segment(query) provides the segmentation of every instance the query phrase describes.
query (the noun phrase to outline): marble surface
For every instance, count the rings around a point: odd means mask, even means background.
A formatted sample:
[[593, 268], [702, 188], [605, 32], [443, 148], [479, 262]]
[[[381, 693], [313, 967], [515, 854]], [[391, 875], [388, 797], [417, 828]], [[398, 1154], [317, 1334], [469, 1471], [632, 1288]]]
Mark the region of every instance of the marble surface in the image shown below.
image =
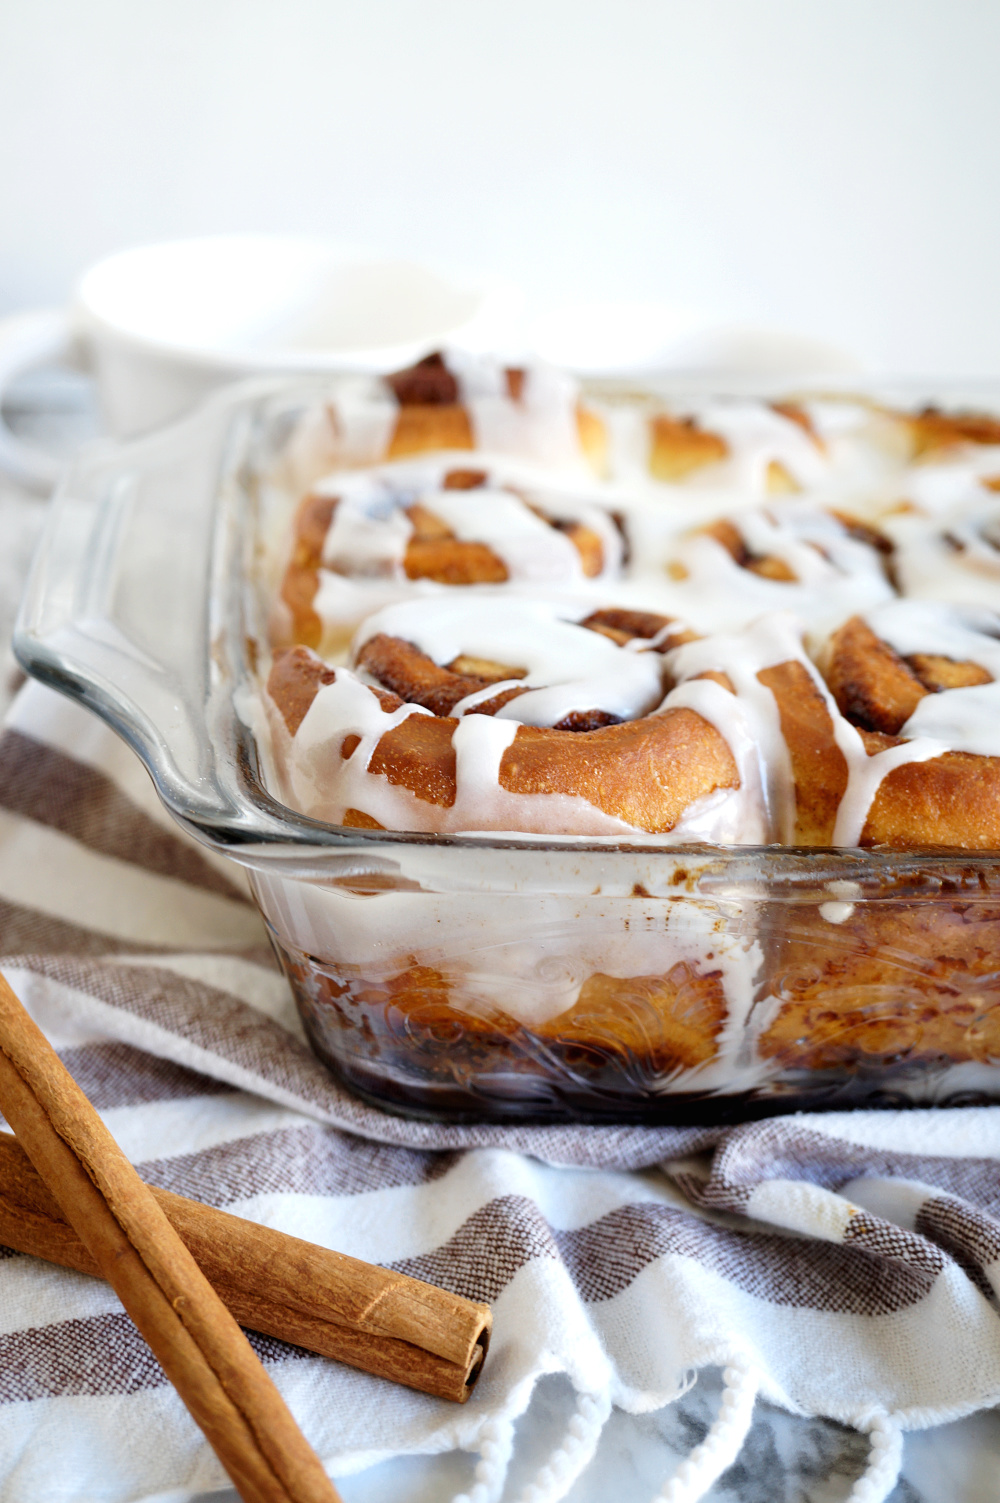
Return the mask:
[[[841, 1503], [866, 1465], [867, 1439], [828, 1420], [799, 1418], [758, 1400], [754, 1423], [739, 1457], [707, 1496], [706, 1503]], [[614, 1496], [638, 1502], [654, 1498], [667, 1477], [704, 1436], [718, 1408], [722, 1379], [710, 1370], [676, 1403], [653, 1415], [612, 1414], [591, 1464], [567, 1495], [567, 1503], [605, 1503]], [[888, 1503], [994, 1503], [1000, 1496], [1000, 1411], [989, 1411], [906, 1438], [903, 1474]], [[445, 1503], [471, 1485], [475, 1458], [455, 1454], [442, 1457], [400, 1457], [337, 1482], [345, 1503]], [[5, 706], [17, 682], [17, 669], [8, 647], [19, 594], [44, 516], [44, 504], [0, 477], [0, 706]], [[12, 428], [64, 455], [96, 429], [91, 394], [82, 380], [52, 376], [23, 383], [5, 410]], [[503, 1503], [514, 1503], [559, 1443], [573, 1408], [573, 1394], [565, 1378], [542, 1379], [520, 1424]], [[227, 1488], [195, 1499], [193, 1503], [238, 1503], [237, 1493]]]

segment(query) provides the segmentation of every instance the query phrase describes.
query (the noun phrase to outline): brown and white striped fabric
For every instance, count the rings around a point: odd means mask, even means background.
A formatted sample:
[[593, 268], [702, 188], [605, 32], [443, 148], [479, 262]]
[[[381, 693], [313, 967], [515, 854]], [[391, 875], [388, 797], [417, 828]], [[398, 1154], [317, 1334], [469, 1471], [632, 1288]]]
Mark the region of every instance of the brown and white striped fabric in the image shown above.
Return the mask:
[[[589, 1459], [612, 1404], [643, 1411], [670, 1402], [701, 1367], [722, 1365], [727, 1379], [718, 1422], [659, 1496], [673, 1503], [699, 1498], [739, 1450], [758, 1392], [798, 1413], [827, 1415], [872, 1434], [871, 1464], [851, 1496], [875, 1503], [893, 1487], [904, 1429], [933, 1425], [1000, 1401], [1000, 1108], [795, 1117], [724, 1129], [439, 1126], [396, 1119], [353, 1100], [309, 1053], [239, 870], [194, 846], [171, 825], [134, 755], [87, 712], [34, 684], [16, 699], [0, 743], [0, 909], [2, 969], [148, 1181], [494, 1303], [495, 1339], [485, 1374], [470, 1404], [458, 1409], [256, 1336], [256, 1346], [333, 1476], [401, 1452], [469, 1450], [471, 1503], [500, 1499], [513, 1426], [542, 1373], [566, 1372], [580, 1395], [577, 1415], [525, 1500], [559, 1499]], [[178, 1500], [224, 1484], [220, 1469], [108, 1287], [19, 1255], [0, 1252], [0, 1495], [6, 1502]]]

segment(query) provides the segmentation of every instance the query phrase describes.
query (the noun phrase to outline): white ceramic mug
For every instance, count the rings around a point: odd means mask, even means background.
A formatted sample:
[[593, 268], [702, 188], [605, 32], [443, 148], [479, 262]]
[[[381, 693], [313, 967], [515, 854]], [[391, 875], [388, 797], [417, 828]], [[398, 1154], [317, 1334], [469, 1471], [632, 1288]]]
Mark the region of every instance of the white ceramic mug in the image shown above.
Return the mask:
[[[520, 314], [520, 295], [511, 285], [497, 281], [461, 281], [414, 263], [367, 255], [325, 242], [298, 238], [240, 235], [171, 242], [123, 251], [95, 265], [82, 277], [70, 308], [38, 310], [0, 322], [0, 397], [16, 376], [33, 367], [57, 363], [82, 366], [94, 373], [103, 422], [113, 436], [128, 437], [171, 421], [219, 386], [248, 375], [272, 372], [317, 373], [350, 370], [388, 371], [408, 364], [447, 341], [477, 350], [506, 346]], [[58, 461], [20, 440], [0, 422], [0, 469], [31, 487], [48, 490], [59, 475]]]

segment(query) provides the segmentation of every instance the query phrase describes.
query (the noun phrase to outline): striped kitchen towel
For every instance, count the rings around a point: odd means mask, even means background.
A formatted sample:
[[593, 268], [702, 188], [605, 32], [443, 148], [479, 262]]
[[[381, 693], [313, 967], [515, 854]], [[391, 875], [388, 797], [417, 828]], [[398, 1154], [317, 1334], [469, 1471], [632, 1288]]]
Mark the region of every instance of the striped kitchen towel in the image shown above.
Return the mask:
[[[645, 1412], [674, 1400], [700, 1368], [722, 1366], [726, 1378], [716, 1423], [658, 1496], [673, 1503], [700, 1498], [740, 1450], [758, 1393], [796, 1413], [833, 1417], [871, 1435], [870, 1464], [850, 1495], [859, 1503], [886, 1498], [898, 1473], [903, 1434], [1000, 1402], [1000, 1108], [793, 1117], [730, 1128], [448, 1126], [399, 1120], [352, 1099], [311, 1055], [239, 870], [186, 840], [162, 811], [134, 755], [86, 711], [33, 684], [16, 699], [0, 743], [0, 914], [3, 970], [147, 1181], [493, 1303], [496, 1327], [489, 1362], [471, 1402], [459, 1409], [261, 1337], [252, 1340], [333, 1476], [399, 1453], [470, 1451], [467, 1503], [501, 1498], [514, 1426], [541, 1374], [566, 1373], [577, 1391], [577, 1413], [524, 1500], [560, 1499], [589, 1460], [612, 1405]], [[6, 1502], [179, 1500], [225, 1484], [220, 1468], [108, 1287], [9, 1251], [0, 1255], [0, 1495]]]

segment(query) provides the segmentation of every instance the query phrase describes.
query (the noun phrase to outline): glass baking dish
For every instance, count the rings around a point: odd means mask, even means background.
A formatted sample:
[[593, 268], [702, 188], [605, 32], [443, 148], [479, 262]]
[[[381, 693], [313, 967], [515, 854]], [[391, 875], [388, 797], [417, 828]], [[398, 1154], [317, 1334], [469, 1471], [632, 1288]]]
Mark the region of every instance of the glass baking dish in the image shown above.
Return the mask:
[[1000, 1099], [1000, 853], [679, 846], [657, 839], [401, 834], [320, 824], [282, 805], [266, 790], [257, 725], [255, 665], [266, 622], [264, 494], [269, 470], [303, 407], [322, 393], [318, 384], [265, 381], [230, 390], [180, 425], [125, 446], [92, 449], [60, 487], [29, 579], [14, 651], [27, 672], [87, 705], [124, 737], [145, 764], [166, 807], [189, 834], [243, 865], [316, 1053], [356, 1093], [393, 1111], [454, 1120], [693, 1122], [813, 1108], [975, 1102]]

